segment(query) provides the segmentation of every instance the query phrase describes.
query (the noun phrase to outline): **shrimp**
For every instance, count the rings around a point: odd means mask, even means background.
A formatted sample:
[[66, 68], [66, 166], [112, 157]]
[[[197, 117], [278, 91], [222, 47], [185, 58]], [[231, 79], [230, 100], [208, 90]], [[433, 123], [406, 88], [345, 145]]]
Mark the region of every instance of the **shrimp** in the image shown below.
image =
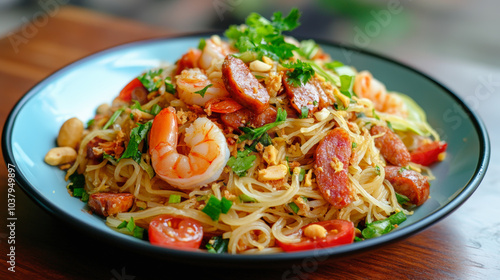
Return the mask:
[[168, 107], [160, 112], [155, 118], [151, 129], [149, 141], [149, 152], [151, 156], [152, 165], [157, 175], [163, 180], [171, 185], [184, 190], [191, 190], [196, 187], [205, 185], [218, 179], [222, 172], [229, 158], [230, 154], [224, 134], [214, 123], [207, 118], [203, 117], [196, 120], [185, 130], [184, 141], [187, 146], [190, 150], [187, 155], [181, 154], [177, 151], [178, 139], [178, 124], [175, 109], [172, 107]]
[[[181, 100], [186, 104], [204, 106], [206, 102], [213, 98], [223, 98], [229, 95], [228, 91], [226, 89], [222, 80], [216, 78], [211, 80], [198, 68], [184, 69], [176, 79], [178, 95]], [[209, 85], [211, 85], [205, 92], [203, 96], [199, 92]]]
[[198, 65], [203, 69], [208, 69], [212, 64], [213, 60], [221, 60], [225, 58], [229, 54], [233, 53], [228, 43], [221, 40], [219, 36], [215, 35], [208, 39], [207, 40], [200, 57], [198, 61]]
[[370, 73], [366, 71], [362, 71], [356, 75], [355, 80], [353, 87], [353, 91], [360, 97], [369, 99], [373, 102], [376, 110], [382, 112], [390, 114], [394, 114], [405, 118], [408, 114], [406, 106], [401, 98], [395, 94], [388, 93], [384, 85], [374, 78]]

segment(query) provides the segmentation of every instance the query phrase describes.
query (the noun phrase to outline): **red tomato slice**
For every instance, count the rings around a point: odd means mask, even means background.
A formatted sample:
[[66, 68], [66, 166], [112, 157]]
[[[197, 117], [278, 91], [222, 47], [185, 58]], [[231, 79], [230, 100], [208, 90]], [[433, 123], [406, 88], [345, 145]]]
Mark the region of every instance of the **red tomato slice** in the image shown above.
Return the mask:
[[210, 106], [210, 110], [213, 112], [226, 114], [235, 112], [243, 108], [243, 106], [232, 98], [224, 98], [220, 99], [218, 98], [214, 98], [209, 100], [205, 106], [206, 107]]
[[198, 67], [198, 61], [200, 57], [202, 52], [198, 49], [191, 49], [181, 57], [177, 62], [177, 66], [176, 75], [178, 75], [185, 69], [193, 68]]
[[127, 102], [130, 102], [132, 98], [132, 92], [137, 88], [143, 88], [147, 91], [139, 79], [135, 78], [124, 87], [121, 91], [119, 95], [119, 98]]
[[435, 162], [437, 162], [440, 154], [446, 151], [447, 143], [443, 141], [436, 141], [424, 144], [415, 150], [411, 152], [411, 160], [412, 162], [426, 166], [428, 166]]
[[201, 224], [195, 220], [187, 217], [167, 215], [159, 215], [150, 222], [148, 232], [150, 244], [177, 249], [198, 249], [201, 243], [203, 235], [203, 229]]
[[[292, 243], [284, 243], [277, 241], [278, 245], [285, 251], [288, 252], [308, 250], [314, 249], [331, 247], [345, 244], [349, 244], [353, 242], [355, 234], [355, 229], [353, 223], [349, 221], [337, 219], [338, 220], [331, 220], [314, 223], [304, 226], [301, 230], [303, 235], [300, 242]], [[314, 224], [320, 225], [327, 230], [326, 237], [322, 238], [314, 238], [308, 237], [304, 235], [304, 231], [306, 227], [313, 225]]]

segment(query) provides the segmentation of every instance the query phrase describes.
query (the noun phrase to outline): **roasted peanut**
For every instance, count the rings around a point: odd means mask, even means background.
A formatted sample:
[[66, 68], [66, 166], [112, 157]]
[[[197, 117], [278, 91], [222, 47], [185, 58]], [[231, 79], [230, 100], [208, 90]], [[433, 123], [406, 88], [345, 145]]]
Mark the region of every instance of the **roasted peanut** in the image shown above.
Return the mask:
[[76, 159], [77, 155], [76, 151], [73, 148], [69, 147], [55, 147], [57, 148], [53, 148], [46, 154], [45, 158], [45, 162], [50, 165], [55, 166], [72, 162]]
[[83, 122], [76, 118], [71, 118], [66, 121], [61, 127], [57, 139], [57, 145], [60, 147], [71, 147], [75, 150], [80, 141], [84, 128]]
[[317, 224], [313, 224], [308, 226], [304, 229], [304, 235], [306, 236], [314, 239], [319, 238], [325, 238], [327, 233], [327, 230], [322, 226]]

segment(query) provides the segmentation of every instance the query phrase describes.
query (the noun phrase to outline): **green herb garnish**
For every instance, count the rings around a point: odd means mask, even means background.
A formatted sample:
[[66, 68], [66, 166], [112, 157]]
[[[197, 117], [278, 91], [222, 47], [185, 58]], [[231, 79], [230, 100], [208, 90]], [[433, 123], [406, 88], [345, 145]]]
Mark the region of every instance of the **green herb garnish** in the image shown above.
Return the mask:
[[161, 86], [163, 82], [163, 78], [162, 80], [160, 76], [162, 74], [163, 70], [162, 68], [155, 70], [151, 70], [144, 74], [137, 77], [141, 82], [146, 89], [150, 92], [157, 91]]
[[298, 117], [301, 119], [307, 118], [309, 113], [309, 108], [307, 106], [303, 106], [301, 109], [301, 115]]
[[232, 171], [238, 175], [240, 177], [242, 177], [246, 175], [246, 171], [252, 167], [255, 159], [256, 159], [256, 155], [248, 155], [252, 152], [250, 151], [252, 150], [246, 149], [245, 150], [237, 152], [237, 157], [231, 156], [227, 162], [227, 166], [231, 167]]
[[[297, 8], [293, 8], [287, 16], [283, 18], [282, 12], [275, 12], [270, 21], [255, 12], [246, 17], [245, 26], [232, 25], [225, 31], [225, 36], [230, 39], [232, 45], [238, 49], [241, 54], [240, 58], [246, 55], [252, 57], [252, 60], [262, 58], [262, 56], [268, 56], [274, 60], [281, 61], [286, 60], [294, 56], [293, 51], [298, 49], [295, 45], [285, 42], [282, 32], [287, 31], [291, 31], [300, 25], [298, 21], [300, 14]], [[248, 55], [253, 52], [256, 55]]]
[[238, 196], [239, 200], [244, 203], [253, 203], [258, 201], [256, 199], [245, 194], [242, 194]]
[[108, 121], [106, 123], [103, 128], [104, 129], [106, 129], [113, 124], [120, 115], [124, 110], [125, 109], [120, 109], [116, 111], [115, 111]]
[[287, 115], [286, 111], [281, 109], [282, 108], [278, 108], [275, 122], [267, 124], [258, 128], [241, 127], [240, 130], [244, 132], [245, 134], [239, 137], [240, 142], [248, 139], [249, 140], [254, 140], [260, 138], [264, 133], [273, 128], [283, 123], [286, 119]]
[[396, 198], [399, 204], [402, 205], [409, 202], [411, 200], [406, 196], [398, 193], [394, 193], [396, 194]]
[[288, 203], [288, 205], [295, 214], [297, 214], [300, 209], [295, 202], [290, 202], [292, 203]]
[[181, 201], [181, 196], [176, 194], [173, 194], [169, 196], [168, 204], [169, 203], [180, 203]]
[[214, 85], [212, 84], [210, 84], [208, 85], [202, 89], [198, 91], [195, 91], [195, 93], [201, 95], [203, 98], [205, 94], [209, 87], [210, 89], [210, 87]]
[[144, 124], [140, 124], [136, 127], [131, 130], [130, 136], [130, 140], [125, 151], [119, 159], [128, 158], [132, 158], [135, 162], [140, 162], [142, 154], [139, 149], [139, 145], [146, 137], [152, 125], [151, 121]]
[[223, 197], [222, 200], [217, 199], [214, 195], [211, 195], [207, 202], [205, 206], [201, 211], [208, 215], [213, 221], [218, 221], [220, 214], [222, 213], [226, 214], [230, 209], [232, 205], [231, 201]]
[[292, 83], [293, 86], [298, 87], [304, 85], [314, 76], [315, 72], [315, 71], [310, 64], [306, 62], [302, 62], [301, 60], [297, 60], [296, 62], [288, 63], [283, 64], [284, 67], [291, 69], [293, 69], [293, 71], [287, 73], [287, 81], [291, 83]]
[[345, 75], [341, 75], [340, 77], [340, 81], [341, 85], [339, 91], [346, 96], [350, 98], [354, 95], [352, 89], [354, 82], [354, 76]]
[[402, 212], [398, 212], [383, 220], [377, 221], [367, 224], [365, 229], [362, 230], [362, 236], [366, 239], [377, 237], [387, 233], [393, 230], [395, 226], [400, 224], [406, 220], [406, 215]]
[[223, 239], [222, 236], [214, 236], [216, 237], [212, 237], [206, 245], [206, 249], [207, 249], [209, 253], [214, 253], [218, 254], [225, 253], [228, 251], [228, 247], [229, 239]]

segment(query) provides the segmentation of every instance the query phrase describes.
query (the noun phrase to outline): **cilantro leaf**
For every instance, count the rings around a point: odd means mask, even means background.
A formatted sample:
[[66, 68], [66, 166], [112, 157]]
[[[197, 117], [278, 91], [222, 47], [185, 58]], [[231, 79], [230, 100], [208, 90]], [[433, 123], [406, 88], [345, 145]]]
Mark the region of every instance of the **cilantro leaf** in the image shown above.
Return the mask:
[[314, 76], [315, 72], [311, 65], [310, 64], [306, 62], [302, 62], [301, 60], [297, 60], [296, 62], [283, 64], [283, 66], [294, 70], [292, 71], [287, 73], [287, 81], [291, 83], [296, 87], [304, 85]]
[[294, 8], [284, 19], [280, 12], [275, 13], [270, 21], [256, 13], [249, 14], [245, 22], [246, 26], [238, 26], [232, 25], [225, 31], [225, 36], [230, 39], [234, 47], [238, 49], [241, 54], [246, 53], [245, 57], [254, 57], [247, 52], [250, 52], [255, 53], [257, 59], [267, 56], [275, 60], [283, 61], [293, 57], [293, 50], [299, 49], [295, 45], [285, 42], [284, 37], [281, 33], [284, 31], [290, 31], [299, 26], [298, 20], [300, 16], [298, 9]]
[[240, 142], [248, 139], [250, 140], [254, 140], [260, 138], [264, 133], [273, 128], [281, 124], [286, 120], [287, 116], [287, 115], [286, 111], [281, 109], [282, 108], [278, 108], [275, 122], [267, 124], [258, 128], [242, 127], [239, 129], [245, 133], [245, 134], [239, 137]]
[[242, 177], [246, 175], [246, 171], [252, 167], [254, 162], [256, 158], [256, 155], [249, 155], [251, 152], [251, 150], [246, 149], [243, 151], [238, 151], [237, 153], [237, 157], [231, 156], [228, 161], [227, 164], [239, 177]]
[[229, 239], [223, 239], [222, 236], [215, 236], [210, 239], [210, 240], [206, 245], [206, 247], [209, 253], [214, 253], [218, 254], [225, 253], [228, 251], [228, 247]]
[[139, 145], [146, 137], [152, 125], [151, 121], [144, 124], [140, 124], [136, 127], [131, 130], [130, 136], [130, 140], [125, 151], [119, 159], [128, 158], [132, 158], [134, 161], [139, 162], [141, 158], [142, 154], [139, 149]]
[[208, 85], [202, 89], [198, 91], [195, 91], [195, 93], [201, 95], [203, 98], [205, 94], [209, 87], [210, 89], [210, 87], [214, 85], [212, 84], [210, 84]]
[[296, 8], [292, 8], [289, 14], [284, 18], [282, 18], [282, 13], [280, 12], [275, 12], [272, 17], [271, 20], [272, 20], [272, 24], [277, 30], [284, 31], [291, 31], [301, 25], [298, 21], [300, 17], [300, 13], [298, 9]]
[[159, 89], [163, 82], [163, 81], [159, 76], [162, 74], [163, 70], [162, 68], [155, 70], [151, 70], [144, 74], [137, 77], [148, 91], [151, 92], [155, 91]]

